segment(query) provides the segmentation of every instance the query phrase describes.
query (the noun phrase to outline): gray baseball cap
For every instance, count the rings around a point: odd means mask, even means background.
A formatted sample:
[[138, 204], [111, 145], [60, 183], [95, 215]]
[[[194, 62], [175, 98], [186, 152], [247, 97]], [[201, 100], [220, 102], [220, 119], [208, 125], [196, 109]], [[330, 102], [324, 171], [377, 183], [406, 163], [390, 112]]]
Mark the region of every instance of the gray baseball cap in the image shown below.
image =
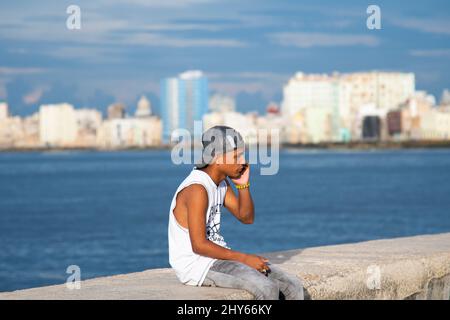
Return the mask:
[[195, 165], [196, 168], [198, 169], [206, 167], [212, 161], [216, 155], [224, 154], [237, 149], [241, 148], [245, 148], [245, 144], [243, 139], [240, 133], [234, 129], [228, 126], [218, 125], [211, 128], [205, 131], [202, 135], [202, 162]]

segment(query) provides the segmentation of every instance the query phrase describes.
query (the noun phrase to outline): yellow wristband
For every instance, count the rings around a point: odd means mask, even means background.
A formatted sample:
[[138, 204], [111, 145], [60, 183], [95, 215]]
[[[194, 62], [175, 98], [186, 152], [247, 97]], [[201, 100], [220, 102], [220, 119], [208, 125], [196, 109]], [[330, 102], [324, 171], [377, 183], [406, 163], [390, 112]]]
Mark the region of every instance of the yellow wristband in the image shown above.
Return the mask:
[[247, 183], [242, 185], [237, 185], [237, 184], [235, 185], [238, 190], [242, 189], [249, 188], [250, 184], [250, 182]]

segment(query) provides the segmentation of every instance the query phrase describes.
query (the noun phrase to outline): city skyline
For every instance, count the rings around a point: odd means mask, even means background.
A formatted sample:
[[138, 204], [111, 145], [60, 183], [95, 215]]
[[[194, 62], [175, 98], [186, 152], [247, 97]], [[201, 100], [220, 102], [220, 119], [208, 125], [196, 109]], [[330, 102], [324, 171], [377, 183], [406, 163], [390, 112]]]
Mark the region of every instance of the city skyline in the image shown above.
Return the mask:
[[[383, 141], [450, 140], [450, 93], [446, 89], [442, 103], [437, 105], [435, 97], [422, 90], [416, 90], [414, 73], [374, 72], [319, 74], [296, 73], [283, 87], [283, 100], [280, 106], [273, 104], [268, 106], [264, 115], [253, 112], [245, 113], [237, 112], [232, 98], [216, 94], [210, 97], [208, 90], [208, 79], [201, 70], [187, 70], [176, 77], [161, 79], [161, 93], [164, 108], [162, 118], [153, 114], [150, 101], [144, 96], [139, 99], [134, 117], [127, 114], [125, 104], [115, 103], [108, 106], [107, 116], [104, 121], [101, 112], [95, 109], [77, 108], [67, 103], [41, 105], [39, 111], [26, 118], [9, 114], [7, 103], [0, 103], [0, 147], [88, 147], [107, 148], [148, 147], [174, 142], [178, 129], [187, 130], [194, 138], [204, 130], [215, 125], [227, 125], [238, 129], [249, 144], [264, 141], [280, 141], [284, 143], [319, 143], [361, 141]], [[196, 131], [196, 123], [203, 128]]]
[[221, 1], [169, 1], [161, 4], [154, 1], [117, 1], [78, 2], [81, 9], [81, 30], [67, 30], [65, 22], [67, 18], [66, 8], [68, 4], [49, 0], [41, 2], [6, 3], [2, 5], [0, 29], [0, 100], [7, 101], [13, 114], [28, 115], [38, 110], [39, 105], [66, 101], [78, 107], [96, 107], [104, 111], [109, 104], [119, 101], [133, 106], [143, 93], [151, 100], [155, 113], [160, 115], [159, 86], [160, 79], [191, 69], [202, 69], [211, 82], [211, 93], [217, 92], [234, 96], [238, 111], [245, 112], [255, 109], [261, 112], [270, 101], [280, 102], [283, 84], [296, 72], [316, 73], [349, 72], [379, 70], [416, 73], [416, 88], [430, 92], [439, 100], [442, 91], [450, 86], [450, 51], [448, 44], [450, 33], [449, 4], [443, 1], [420, 3], [380, 1], [376, 3], [381, 9], [382, 30], [370, 30], [366, 28], [367, 4], [354, 1], [344, 3], [326, 2], [297, 3], [293, 1], [279, 3], [272, 1], [225, 2]]
[[[70, 99], [52, 100], [37, 104], [36, 109], [30, 114], [23, 114], [19, 112], [15, 112], [15, 106], [7, 99], [0, 99], [0, 103], [4, 103], [8, 104], [8, 111], [10, 116], [30, 116], [34, 113], [39, 112], [39, 107], [43, 105], [52, 104], [60, 104], [69, 103], [76, 109], [84, 109], [86, 108], [99, 110], [103, 117], [108, 117], [108, 107], [115, 104], [119, 104], [123, 106], [124, 116], [133, 116], [138, 109], [139, 102], [144, 98], [150, 103], [153, 114], [164, 119], [164, 113], [162, 110], [161, 93], [161, 89], [165, 81], [179, 78], [183, 73], [190, 72], [201, 72], [203, 77], [208, 78], [208, 73], [201, 70], [185, 70], [179, 72], [175, 75], [170, 77], [166, 77], [159, 80], [158, 99], [155, 105], [153, 92], [149, 94], [144, 93], [134, 97], [132, 103], [125, 103], [119, 100], [111, 100], [111, 103], [98, 105], [93, 105], [77, 104], [70, 101]], [[346, 76], [354, 74], [386, 73], [390, 74], [401, 73], [397, 71], [365, 70], [359, 70], [349, 73], [337, 71], [330, 73], [316, 73], [318, 72], [305, 73], [302, 71], [292, 72], [290, 76], [286, 78], [286, 81], [280, 84], [280, 95], [277, 101], [271, 100], [265, 101], [260, 105], [253, 109], [240, 108], [236, 101], [236, 97], [219, 91], [211, 90], [209, 87], [212, 81], [208, 81], [206, 86], [208, 90], [208, 111], [214, 111], [214, 107], [211, 104], [211, 98], [218, 99], [228, 99], [227, 103], [231, 103], [233, 106], [232, 110], [242, 113], [256, 113], [263, 115], [267, 112], [267, 108], [273, 105], [282, 107], [283, 103], [283, 92], [292, 80], [300, 74], [313, 77], [317, 76], [327, 78], [332, 78], [338, 76]], [[442, 99], [446, 100], [445, 105], [450, 101], [450, 89], [446, 87], [442, 87], [442, 89], [437, 96], [417, 86], [417, 80], [416, 81], [415, 90], [419, 91], [423, 91], [434, 98], [437, 105], [441, 104]], [[412, 74], [415, 79], [417, 79], [416, 75], [411, 72], [405, 71], [404, 73]]]

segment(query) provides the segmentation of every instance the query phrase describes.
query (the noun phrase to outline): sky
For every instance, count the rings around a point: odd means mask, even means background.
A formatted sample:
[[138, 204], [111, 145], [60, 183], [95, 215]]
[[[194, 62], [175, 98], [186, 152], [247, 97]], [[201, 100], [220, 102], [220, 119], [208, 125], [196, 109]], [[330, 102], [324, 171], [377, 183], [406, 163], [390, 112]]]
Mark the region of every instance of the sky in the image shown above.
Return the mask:
[[[159, 114], [159, 92], [160, 80], [191, 69], [200, 69], [208, 76], [210, 93], [228, 94], [236, 99], [238, 111], [245, 112], [254, 110], [263, 113], [268, 102], [281, 102], [283, 85], [298, 71], [309, 73], [351, 72], [376, 70], [414, 72], [416, 76], [416, 89], [428, 91], [439, 100], [443, 89], [450, 88], [450, 1], [351, 1], [183, 0], [101, 0], [77, 1], [51, 0], [29, 1], [1, 1], [0, 8], [0, 101], [8, 101], [11, 114], [28, 115], [36, 112], [41, 104], [67, 102], [74, 104], [75, 108], [90, 107], [105, 110], [110, 103], [121, 102], [126, 103], [129, 113], [133, 113], [138, 99], [143, 93], [152, 101], [154, 111]], [[381, 13], [381, 30], [371, 30], [366, 27], [367, 7], [372, 4], [379, 6]], [[79, 5], [81, 12], [81, 30], [71, 30], [66, 27], [67, 9], [71, 5]]]

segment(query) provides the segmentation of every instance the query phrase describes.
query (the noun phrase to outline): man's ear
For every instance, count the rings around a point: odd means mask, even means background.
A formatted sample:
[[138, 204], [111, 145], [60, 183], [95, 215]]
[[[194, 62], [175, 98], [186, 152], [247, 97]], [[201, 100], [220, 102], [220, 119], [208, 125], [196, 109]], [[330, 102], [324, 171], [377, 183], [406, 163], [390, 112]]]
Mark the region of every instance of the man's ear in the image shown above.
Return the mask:
[[224, 163], [224, 156], [223, 154], [219, 154], [219, 155], [214, 156], [214, 158], [212, 162], [219, 165]]

